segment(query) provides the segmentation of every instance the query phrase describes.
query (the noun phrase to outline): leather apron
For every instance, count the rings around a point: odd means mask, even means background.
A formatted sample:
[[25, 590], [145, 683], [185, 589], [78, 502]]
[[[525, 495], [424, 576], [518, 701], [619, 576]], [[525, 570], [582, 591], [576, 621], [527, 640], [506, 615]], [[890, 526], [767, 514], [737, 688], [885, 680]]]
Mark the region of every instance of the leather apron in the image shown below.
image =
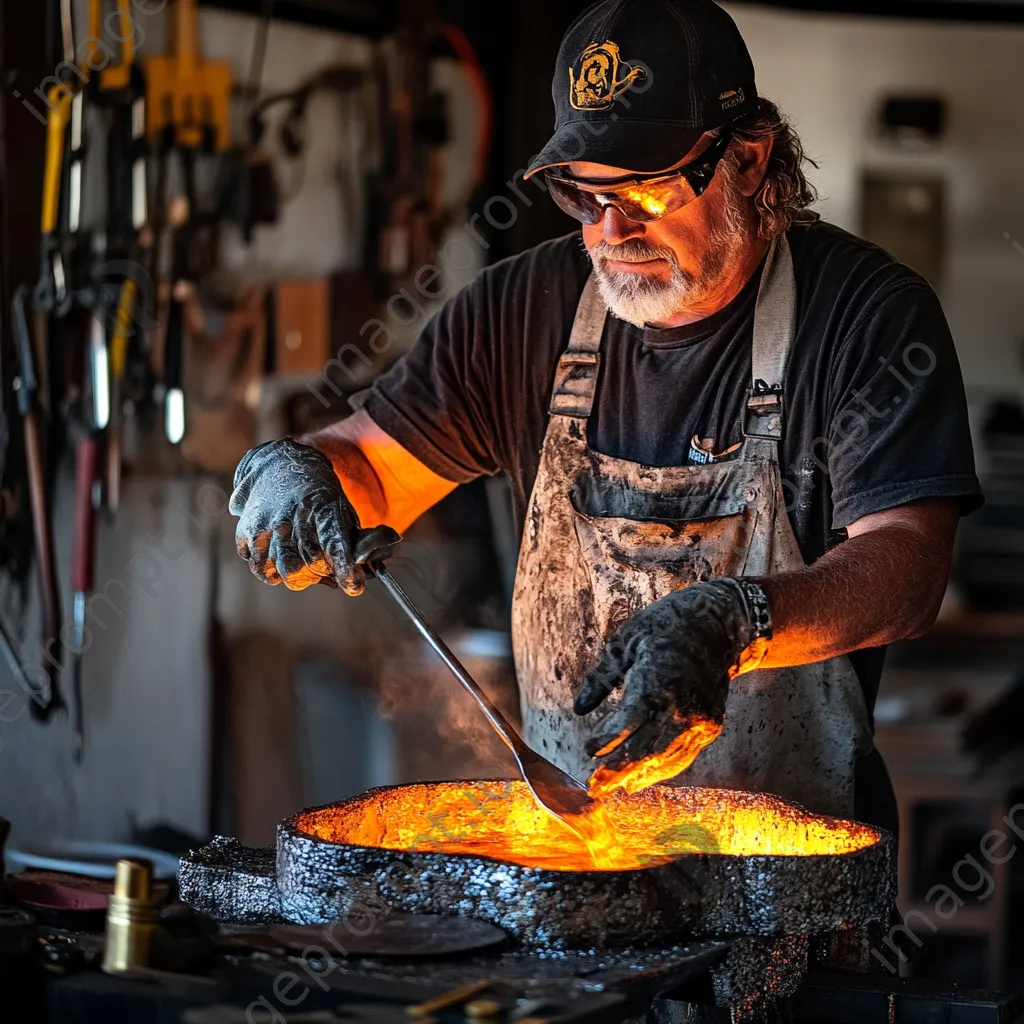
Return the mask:
[[[572, 711], [573, 696], [613, 633], [630, 615], [678, 588], [718, 577], [765, 576], [805, 567], [788, 517], [781, 482], [779, 447], [784, 430], [782, 382], [796, 323], [796, 287], [789, 245], [784, 236], [772, 243], [764, 267], [754, 315], [751, 386], [745, 409], [742, 448], [731, 462], [655, 468], [601, 454], [587, 445], [587, 420], [593, 407], [600, 365], [600, 349], [607, 312], [592, 276], [584, 288], [567, 349], [558, 362], [537, 479], [528, 505], [513, 596], [512, 635], [526, 742], [583, 782], [597, 765], [584, 749], [597, 721], [622, 699], [619, 687], [594, 714], [581, 718]], [[854, 761], [872, 749], [871, 730], [861, 687], [848, 657], [842, 656], [809, 665], [747, 672], [731, 681], [722, 732], [673, 783], [771, 792], [817, 813], [852, 817]]]

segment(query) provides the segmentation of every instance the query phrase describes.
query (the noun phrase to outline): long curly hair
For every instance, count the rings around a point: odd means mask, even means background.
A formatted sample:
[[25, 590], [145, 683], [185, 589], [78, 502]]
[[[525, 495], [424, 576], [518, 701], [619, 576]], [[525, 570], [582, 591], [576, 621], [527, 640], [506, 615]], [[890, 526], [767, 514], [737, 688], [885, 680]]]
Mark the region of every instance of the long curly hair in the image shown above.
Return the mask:
[[802, 143], [795, 130], [777, 105], [768, 99], [759, 98], [757, 110], [734, 121], [729, 127], [734, 137], [747, 141], [772, 140], [773, 146], [764, 180], [753, 197], [761, 237], [771, 239], [785, 232], [800, 212], [814, 202], [818, 197], [815, 188], [807, 179], [802, 168], [805, 162], [814, 167], [819, 166], [806, 155]]

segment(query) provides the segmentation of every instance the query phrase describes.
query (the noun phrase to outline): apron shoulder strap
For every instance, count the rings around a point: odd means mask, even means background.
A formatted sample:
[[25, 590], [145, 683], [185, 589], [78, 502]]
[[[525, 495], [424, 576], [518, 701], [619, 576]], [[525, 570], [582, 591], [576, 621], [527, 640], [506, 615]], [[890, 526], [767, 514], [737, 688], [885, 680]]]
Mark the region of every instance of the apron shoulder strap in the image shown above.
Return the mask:
[[558, 361], [549, 408], [550, 415], [561, 415], [585, 419], [590, 415], [594, 403], [600, 360], [600, 348], [607, 311], [599, 292], [595, 278], [592, 274], [586, 282], [576, 313], [568, 347]]
[[754, 316], [752, 358], [752, 386], [748, 394], [743, 432], [746, 437], [775, 441], [781, 440], [783, 429], [783, 384], [788, 356], [796, 331], [797, 308], [796, 285], [791, 252], [786, 235], [782, 234], [773, 241], [767, 255], [759, 289]]

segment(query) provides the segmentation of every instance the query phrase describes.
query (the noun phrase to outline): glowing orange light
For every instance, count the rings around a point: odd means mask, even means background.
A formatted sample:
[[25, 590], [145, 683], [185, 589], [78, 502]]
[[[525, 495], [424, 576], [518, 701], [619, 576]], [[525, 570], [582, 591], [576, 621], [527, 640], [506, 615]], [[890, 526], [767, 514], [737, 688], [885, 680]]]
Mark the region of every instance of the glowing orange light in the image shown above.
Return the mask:
[[850, 853], [878, 842], [878, 832], [863, 824], [809, 814], [769, 795], [715, 789], [655, 787], [639, 795], [618, 794], [600, 803], [592, 819], [594, 835], [583, 842], [537, 805], [524, 783], [493, 781], [418, 784], [370, 793], [341, 805], [308, 812], [299, 818], [299, 829], [322, 840], [395, 850], [472, 854], [533, 867], [561, 870], [627, 870], [651, 866], [683, 853], [792, 856]]

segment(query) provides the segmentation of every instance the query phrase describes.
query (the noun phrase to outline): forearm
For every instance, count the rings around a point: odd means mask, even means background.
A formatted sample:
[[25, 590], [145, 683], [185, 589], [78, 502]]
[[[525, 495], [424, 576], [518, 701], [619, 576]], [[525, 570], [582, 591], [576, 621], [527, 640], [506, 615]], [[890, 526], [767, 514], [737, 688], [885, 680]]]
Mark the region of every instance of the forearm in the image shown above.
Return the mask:
[[298, 440], [318, 448], [330, 459], [347, 497], [356, 509], [363, 527], [385, 523], [402, 532], [425, 511], [452, 490], [457, 485], [435, 474], [378, 426], [365, 411], [360, 410], [348, 417]]
[[903, 516], [900, 509], [880, 514], [877, 526], [871, 523], [807, 568], [758, 580], [766, 590], [771, 610], [773, 637], [759, 666], [765, 668], [799, 665], [920, 635], [933, 623], [945, 591], [957, 514], [950, 502], [936, 501], [906, 507], [914, 512]]

